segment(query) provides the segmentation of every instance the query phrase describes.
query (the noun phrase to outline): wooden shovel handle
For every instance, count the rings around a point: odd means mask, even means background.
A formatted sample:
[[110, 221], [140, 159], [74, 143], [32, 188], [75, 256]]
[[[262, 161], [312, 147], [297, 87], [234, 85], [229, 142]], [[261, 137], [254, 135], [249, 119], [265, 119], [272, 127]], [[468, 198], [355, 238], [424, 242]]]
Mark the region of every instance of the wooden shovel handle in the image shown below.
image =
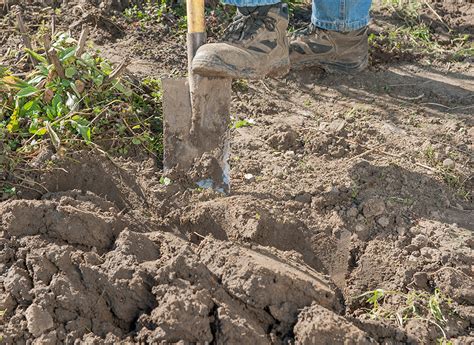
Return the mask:
[[205, 19], [204, 0], [187, 0], [186, 5], [187, 3], [187, 15], [188, 33], [205, 33]]

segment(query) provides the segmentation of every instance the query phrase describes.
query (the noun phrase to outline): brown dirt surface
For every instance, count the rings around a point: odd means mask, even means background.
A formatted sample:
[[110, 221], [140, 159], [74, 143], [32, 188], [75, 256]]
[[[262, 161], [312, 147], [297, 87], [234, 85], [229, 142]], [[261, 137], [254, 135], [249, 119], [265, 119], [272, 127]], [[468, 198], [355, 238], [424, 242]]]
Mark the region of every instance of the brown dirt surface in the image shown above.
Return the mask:
[[[230, 197], [176, 183], [162, 184], [161, 162], [148, 155], [114, 156], [97, 149], [55, 154], [46, 148], [21, 170], [29, 169], [28, 180], [19, 181], [16, 196], [1, 194], [16, 174], [0, 175], [0, 300], [2, 342], [9, 344], [211, 343], [216, 344], [437, 344], [469, 344], [474, 342], [474, 285], [473, 120], [474, 70], [471, 57], [454, 60], [447, 56], [426, 56], [419, 52], [402, 53], [373, 47], [371, 68], [356, 76], [332, 75], [318, 69], [290, 73], [285, 78], [233, 82], [232, 117], [251, 120], [255, 124], [232, 130], [231, 176], [232, 190]], [[185, 73], [185, 38], [172, 16], [157, 25], [141, 24], [118, 13], [132, 3], [128, 1], [70, 1], [56, 9], [58, 30], [71, 30], [76, 37], [83, 26], [90, 26], [93, 44], [115, 63], [130, 57], [129, 72], [140, 78], [158, 78]], [[438, 2], [421, 17], [441, 37], [446, 24], [458, 34], [474, 35], [474, 4]], [[23, 59], [5, 52], [18, 48], [22, 39], [14, 29], [14, 16], [6, 9], [0, 17], [0, 64], [15, 64], [21, 74]], [[61, 1], [31, 2], [22, 6], [31, 31], [55, 11], [43, 4], [61, 6]], [[384, 8], [374, 10], [373, 31], [379, 33], [403, 22]], [[387, 292], [378, 309], [368, 304], [368, 292], [380, 289]], [[213, 35], [218, 34], [221, 23], [211, 16]], [[436, 314], [437, 301], [442, 315]], [[409, 314], [410, 306], [418, 312]]]

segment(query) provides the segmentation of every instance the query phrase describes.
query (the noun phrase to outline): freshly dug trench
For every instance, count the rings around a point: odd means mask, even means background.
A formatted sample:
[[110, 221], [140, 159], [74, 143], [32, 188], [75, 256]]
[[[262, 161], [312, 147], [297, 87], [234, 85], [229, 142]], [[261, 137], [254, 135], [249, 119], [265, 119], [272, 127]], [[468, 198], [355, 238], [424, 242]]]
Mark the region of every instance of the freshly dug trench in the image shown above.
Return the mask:
[[23, 343], [32, 338], [38, 343], [72, 342], [77, 339], [102, 341], [106, 339], [151, 342], [203, 341], [223, 343], [237, 343], [243, 336], [259, 344], [269, 344], [274, 339], [290, 338], [300, 310], [315, 302], [331, 310], [340, 311], [341, 305], [333, 288], [326, 278], [302, 262], [285, 260], [284, 252], [263, 247], [246, 247], [226, 241], [219, 241], [209, 237], [196, 246], [175, 235], [158, 232], [141, 233], [145, 230], [119, 212], [111, 203], [91, 193], [72, 192], [51, 194], [48, 200], [11, 201], [0, 204], [2, 235], [2, 244], [0, 268], [3, 283], [0, 295], [0, 309], [5, 310], [4, 339], [7, 343]]

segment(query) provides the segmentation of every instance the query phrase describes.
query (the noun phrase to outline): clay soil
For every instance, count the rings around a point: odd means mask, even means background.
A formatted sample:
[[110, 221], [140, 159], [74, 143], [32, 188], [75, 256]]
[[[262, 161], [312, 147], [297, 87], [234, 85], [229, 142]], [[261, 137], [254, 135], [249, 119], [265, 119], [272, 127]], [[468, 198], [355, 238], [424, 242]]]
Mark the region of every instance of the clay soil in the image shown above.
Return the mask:
[[[56, 156], [46, 150], [33, 160], [35, 185], [19, 187], [16, 196], [0, 202], [0, 310], [4, 311], [0, 327], [4, 344], [214, 343], [219, 344], [433, 344], [448, 339], [454, 344], [474, 343], [473, 182], [472, 178], [474, 75], [473, 60], [446, 61], [373, 49], [370, 69], [356, 76], [332, 75], [318, 69], [292, 72], [284, 78], [234, 83], [232, 117], [255, 120], [255, 125], [232, 129], [232, 192], [229, 197], [175, 183], [161, 184], [161, 161], [145, 154], [114, 157], [87, 150]], [[78, 35], [83, 24], [92, 28], [91, 38], [102, 53], [116, 63], [131, 57], [129, 71], [138, 78], [166, 76], [185, 72], [185, 36], [173, 34], [163, 23], [147, 30], [120, 17], [121, 2], [70, 2], [57, 17], [57, 26]], [[435, 11], [455, 32], [473, 34], [474, 14], [472, 3], [436, 3]], [[438, 289], [443, 297], [441, 308], [445, 320], [437, 321], [426, 309], [400, 323], [395, 316], [408, 306], [404, 297], [411, 292], [433, 296]], [[381, 302], [390, 313], [370, 317], [372, 308], [361, 295], [376, 288], [397, 293]], [[400, 23], [400, 18], [375, 9], [371, 30], [378, 33]], [[40, 15], [49, 17], [53, 10], [36, 3], [23, 5], [26, 20], [33, 31]], [[20, 36], [2, 25], [0, 54], [20, 45]], [[428, 25], [444, 26], [430, 10], [424, 14]], [[4, 12], [2, 22], [14, 25], [14, 17]]]

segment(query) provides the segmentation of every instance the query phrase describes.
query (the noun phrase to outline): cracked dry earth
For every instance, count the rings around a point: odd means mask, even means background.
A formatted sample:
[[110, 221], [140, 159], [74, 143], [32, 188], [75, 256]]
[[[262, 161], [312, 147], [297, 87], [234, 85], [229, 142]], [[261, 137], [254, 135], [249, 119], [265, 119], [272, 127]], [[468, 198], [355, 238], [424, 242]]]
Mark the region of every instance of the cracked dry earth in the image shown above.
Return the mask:
[[[47, 153], [33, 164], [38, 167], [52, 160], [57, 168], [33, 176], [48, 192], [41, 194], [22, 189], [17, 199], [0, 202], [0, 310], [4, 310], [1, 329], [4, 344], [214, 343], [227, 344], [435, 344], [443, 335], [439, 328], [426, 320], [412, 319], [399, 326], [394, 319], [371, 319], [361, 294], [377, 288], [404, 292], [411, 290], [432, 292], [437, 288], [453, 301], [445, 313], [444, 333], [453, 344], [474, 343], [473, 235], [472, 160], [474, 137], [472, 114], [474, 68], [469, 62], [426, 64], [401, 61], [395, 64], [384, 62], [357, 76], [328, 75], [317, 69], [289, 75], [283, 79], [235, 84], [232, 116], [255, 120], [255, 125], [232, 130], [232, 195], [225, 197], [211, 192], [191, 189], [176, 183], [166, 186], [159, 183], [160, 169], [152, 157], [108, 158], [89, 152], [72, 153], [60, 158]], [[130, 30], [123, 38], [102, 45], [101, 50], [117, 59], [130, 54], [138, 54], [130, 70], [140, 76], [150, 75], [157, 78], [169, 73], [169, 62], [140, 55], [140, 45], [164, 50], [177, 44], [156, 37], [145, 43]], [[439, 171], [448, 158], [456, 175], [464, 177], [462, 186], [447, 182]], [[428, 162], [427, 150], [435, 152]], [[385, 302], [396, 306], [399, 300]]]

